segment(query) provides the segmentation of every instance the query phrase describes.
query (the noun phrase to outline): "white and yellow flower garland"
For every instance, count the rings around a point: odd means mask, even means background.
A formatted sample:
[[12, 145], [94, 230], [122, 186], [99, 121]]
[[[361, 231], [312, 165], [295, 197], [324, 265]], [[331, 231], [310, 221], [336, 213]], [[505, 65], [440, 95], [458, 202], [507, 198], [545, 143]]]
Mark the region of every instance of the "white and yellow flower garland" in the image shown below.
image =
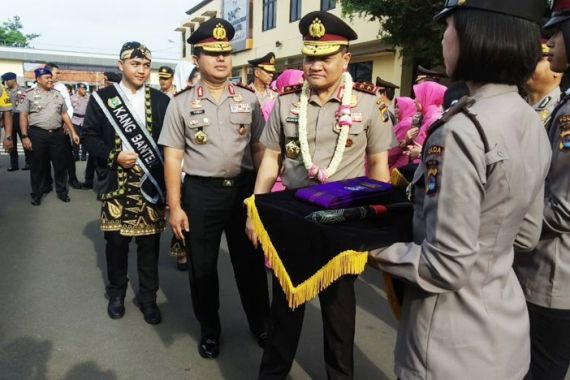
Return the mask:
[[321, 183], [326, 183], [331, 176], [337, 171], [339, 165], [342, 160], [350, 128], [352, 125], [351, 106], [351, 102], [353, 82], [350, 73], [343, 73], [344, 91], [338, 112], [338, 116], [337, 126], [340, 127], [340, 132], [337, 140], [337, 144], [329, 166], [324, 170], [312, 162], [307, 137], [307, 109], [310, 90], [308, 82], [304, 81], [300, 98], [299, 117], [298, 123], [299, 129], [299, 141], [304, 165], [308, 172], [308, 177], [312, 179], [316, 178]]

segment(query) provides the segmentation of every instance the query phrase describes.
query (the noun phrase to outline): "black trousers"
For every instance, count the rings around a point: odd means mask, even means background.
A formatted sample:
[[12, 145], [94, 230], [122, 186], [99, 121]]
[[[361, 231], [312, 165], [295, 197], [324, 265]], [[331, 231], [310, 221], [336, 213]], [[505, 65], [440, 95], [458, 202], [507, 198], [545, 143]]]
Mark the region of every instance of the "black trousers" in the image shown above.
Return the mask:
[[[138, 302], [142, 304], [147, 303], [156, 302], [156, 294], [159, 288], [158, 271], [158, 263], [160, 243], [160, 234], [155, 234], [151, 235], [134, 237], [137, 245], [137, 266], [139, 281], [139, 289], [137, 295]], [[106, 287], [106, 292], [109, 297], [125, 297], [128, 281], [127, 275], [128, 269], [128, 260], [129, 244], [132, 239], [130, 236], [124, 236], [117, 232], [106, 231], [104, 234], [106, 241], [106, 254], [108, 283]]]
[[[354, 342], [356, 301], [354, 289], [354, 282], [357, 277], [352, 275], [348, 275], [340, 278], [319, 294], [323, 324], [324, 346], [324, 353], [327, 375], [328, 379], [353, 379], [353, 350]], [[277, 279], [273, 277], [273, 296], [271, 306], [271, 313], [269, 335], [263, 354], [259, 375], [259, 379], [286, 379], [293, 362], [298, 344], [303, 322], [305, 306], [302, 305], [294, 310], [289, 308], [285, 295]]]
[[88, 155], [86, 165], [85, 172], [85, 176], [84, 180], [85, 184], [93, 185], [94, 181], [95, 167], [95, 163], [94, 159], [92, 155]]
[[219, 313], [219, 286], [217, 263], [222, 232], [225, 232], [228, 244], [229, 252], [240, 297], [251, 330], [255, 335], [266, 330], [269, 313], [269, 297], [263, 255], [255, 250], [245, 234], [245, 226], [246, 212], [242, 202], [246, 197], [252, 194], [255, 177], [253, 173], [235, 180], [231, 186], [219, 179], [186, 176], [183, 187], [183, 207], [190, 221], [190, 231], [187, 235], [187, 255], [189, 266], [189, 279], [194, 313], [201, 326], [202, 336], [218, 337], [221, 332]]
[[528, 380], [564, 380], [570, 364], [570, 310], [548, 309], [527, 302], [530, 320], [531, 354], [531, 362], [529, 372], [525, 379]]
[[[17, 148], [18, 142], [17, 144], [18, 139], [17, 138], [19, 135], [21, 140], [21, 133], [19, 119], [19, 113], [13, 113], [13, 120], [12, 138], [14, 149], [10, 153], [10, 167], [14, 169], [19, 169], [19, 160]], [[31, 164], [31, 154], [28, 150], [24, 150], [26, 167]]]
[[65, 152], [67, 159], [66, 163], [68, 176], [70, 181], [77, 181], [76, 169], [76, 165], [74, 156], [73, 151], [75, 146], [72, 142], [68, 135], [67, 137], [67, 142], [65, 150]]
[[32, 143], [30, 175], [32, 192], [31, 193], [32, 198], [40, 198], [42, 195], [42, 189], [47, 177], [51, 178], [50, 167], [50, 160], [53, 164], [56, 190], [59, 195], [67, 195], [67, 174], [66, 176], [67, 162], [66, 147], [69, 140], [68, 136], [64, 132], [62, 127], [54, 131], [49, 131], [32, 126], [29, 129], [29, 137]]

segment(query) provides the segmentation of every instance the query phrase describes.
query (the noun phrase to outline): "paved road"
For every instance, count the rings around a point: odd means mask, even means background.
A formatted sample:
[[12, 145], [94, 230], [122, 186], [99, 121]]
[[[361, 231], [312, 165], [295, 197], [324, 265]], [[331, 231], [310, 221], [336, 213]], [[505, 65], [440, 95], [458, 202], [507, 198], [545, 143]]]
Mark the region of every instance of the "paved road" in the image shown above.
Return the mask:
[[[262, 352], [250, 334], [241, 307], [225, 245], [221, 248], [220, 263], [221, 316], [223, 328], [221, 356], [216, 360], [204, 360], [197, 353], [198, 326], [192, 314], [186, 273], [177, 271], [173, 260], [167, 255], [170, 233], [165, 233], [162, 241], [160, 265], [161, 287], [158, 302], [163, 314], [163, 323], [155, 327], [144, 323], [142, 315], [132, 302], [134, 295], [132, 287], [127, 294], [126, 315], [120, 321], [107, 318], [104, 294], [104, 239], [98, 228], [99, 205], [92, 191], [71, 190], [71, 203], [65, 204], [59, 201], [52, 191], [38, 208], [29, 204], [29, 172], [7, 172], [8, 158], [2, 154], [0, 162], [0, 379], [212, 379], [255, 379]], [[357, 282], [358, 305], [355, 356], [356, 379], [393, 379], [393, 350], [396, 322], [388, 310], [379, 274], [373, 270], [368, 270]], [[296, 361], [290, 375], [291, 379], [325, 379], [322, 352], [322, 331], [318, 301], [307, 306], [304, 327]], [[130, 270], [131, 287], [137, 284], [136, 271]], [[81, 179], [85, 163], [79, 163], [78, 172]]]

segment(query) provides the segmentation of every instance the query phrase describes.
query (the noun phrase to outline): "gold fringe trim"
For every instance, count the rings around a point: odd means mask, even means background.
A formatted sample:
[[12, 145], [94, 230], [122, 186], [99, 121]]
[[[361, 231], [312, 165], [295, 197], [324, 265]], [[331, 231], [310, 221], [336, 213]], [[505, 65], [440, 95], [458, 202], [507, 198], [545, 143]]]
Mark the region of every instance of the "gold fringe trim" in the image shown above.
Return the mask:
[[364, 271], [368, 257], [368, 252], [360, 252], [349, 250], [342, 252], [336, 256], [309, 278], [297, 286], [293, 286], [292, 282], [261, 220], [255, 205], [255, 196], [253, 195], [245, 200], [249, 218], [250, 218], [266, 258], [269, 263], [285, 294], [290, 308], [294, 309], [316, 297], [319, 293], [343, 275], [351, 274], [358, 275]]
[[395, 290], [393, 285], [392, 276], [386, 273], [382, 273], [384, 281], [385, 286], [385, 290], [390, 308], [395, 316], [396, 320], [400, 320], [401, 306], [396, 295]]
[[391, 174], [390, 183], [395, 186], [398, 187], [407, 187], [410, 183], [401, 173], [397, 168], [396, 168], [392, 170]]

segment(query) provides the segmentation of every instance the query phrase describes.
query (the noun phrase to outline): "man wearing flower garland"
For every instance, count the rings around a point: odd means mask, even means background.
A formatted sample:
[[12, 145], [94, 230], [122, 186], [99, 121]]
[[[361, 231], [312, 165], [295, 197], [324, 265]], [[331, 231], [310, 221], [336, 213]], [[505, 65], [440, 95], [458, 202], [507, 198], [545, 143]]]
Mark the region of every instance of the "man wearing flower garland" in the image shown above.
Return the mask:
[[101, 226], [106, 242], [105, 248], [108, 282], [106, 289], [109, 299], [107, 313], [111, 319], [121, 318], [125, 312], [124, 302], [128, 281], [127, 275], [129, 244], [134, 236], [137, 246], [137, 263], [139, 286], [136, 300], [146, 322], [154, 325], [162, 322], [161, 314], [155, 300], [159, 286], [158, 267], [160, 236], [165, 227], [164, 209], [165, 197], [162, 152], [156, 142], [160, 133], [168, 104], [170, 100], [166, 95], [145, 85], [150, 75], [152, 59], [150, 49], [138, 42], [125, 42], [120, 51], [119, 68], [123, 73], [121, 83], [114, 83], [92, 94], [87, 106], [84, 122], [84, 146], [95, 161], [98, 175], [98, 199], [102, 200]]
[[[388, 182], [387, 150], [396, 144], [390, 123], [382, 120], [373, 85], [353, 84], [351, 76], [346, 72], [351, 55], [348, 51], [349, 41], [357, 38], [356, 34], [346, 23], [328, 12], [311, 12], [301, 19], [299, 26], [304, 42], [302, 52], [305, 56], [303, 65], [305, 84], [287, 88], [277, 100], [261, 139], [266, 149], [256, 181], [255, 194], [270, 192], [282, 164], [283, 169], [282, 178], [286, 188], [297, 188], [314, 184], [351, 178], [364, 175], [364, 158], [368, 158], [370, 177]], [[356, 303], [353, 284], [357, 276], [347, 275], [340, 278], [319, 294], [323, 316], [326, 370], [329, 378], [352, 378]], [[285, 378], [293, 362], [303, 321], [304, 306], [291, 311], [279, 283], [274, 277], [270, 330], [261, 365], [259, 379]], [[251, 241], [257, 244], [257, 237], [248, 218], [246, 231]]]

